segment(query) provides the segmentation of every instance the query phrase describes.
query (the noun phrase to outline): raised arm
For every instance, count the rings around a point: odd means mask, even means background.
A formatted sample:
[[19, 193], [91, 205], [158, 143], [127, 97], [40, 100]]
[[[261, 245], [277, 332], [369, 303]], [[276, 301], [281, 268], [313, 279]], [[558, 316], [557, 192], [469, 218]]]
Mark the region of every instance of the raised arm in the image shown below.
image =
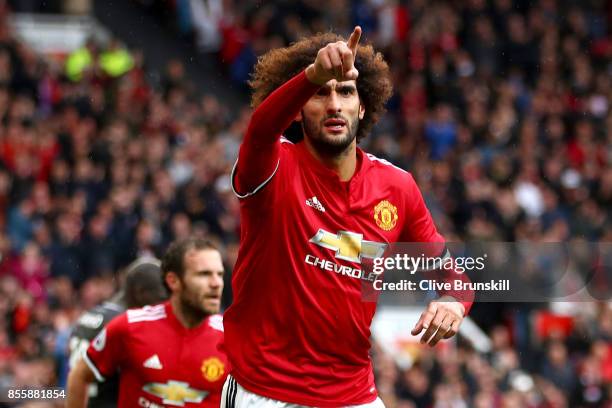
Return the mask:
[[320, 49], [314, 62], [304, 70], [270, 94], [254, 111], [240, 149], [237, 166], [234, 175], [235, 186], [239, 195], [247, 195], [255, 190], [274, 174], [279, 162], [280, 148], [280, 136], [289, 126], [309, 99], [328, 81], [332, 79], [343, 81], [357, 78], [358, 72], [354, 66], [356, 52], [361, 33], [361, 27], [356, 27], [347, 42], [340, 41], [335, 43], [331, 43]]
[[234, 176], [235, 185], [238, 194], [245, 195], [253, 192], [273, 174], [278, 164], [280, 151], [280, 137], [283, 131], [287, 129], [308, 99], [318, 90], [319, 86], [310, 82], [303, 71], [269, 95], [253, 113], [239, 152], [238, 160]]

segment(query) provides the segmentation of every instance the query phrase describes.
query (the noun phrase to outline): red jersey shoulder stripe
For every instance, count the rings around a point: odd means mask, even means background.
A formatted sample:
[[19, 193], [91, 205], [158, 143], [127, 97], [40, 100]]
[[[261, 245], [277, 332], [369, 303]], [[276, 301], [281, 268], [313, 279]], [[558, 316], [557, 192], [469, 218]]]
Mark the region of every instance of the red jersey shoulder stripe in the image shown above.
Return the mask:
[[376, 163], [380, 163], [382, 164], [398, 170], [403, 173], [408, 174], [409, 174], [407, 171], [399, 167], [384, 159], [376, 157], [376, 156], [370, 153], [365, 153], [366, 157], [371, 161]]
[[222, 332], [224, 331], [223, 320], [223, 316], [219, 314], [216, 314], [209, 317], [208, 324], [210, 327], [214, 329]]
[[153, 321], [162, 319], [167, 317], [164, 304], [153, 306], [146, 306], [140, 309], [129, 309], [126, 314], [127, 314], [127, 323], [134, 323], [144, 321]]

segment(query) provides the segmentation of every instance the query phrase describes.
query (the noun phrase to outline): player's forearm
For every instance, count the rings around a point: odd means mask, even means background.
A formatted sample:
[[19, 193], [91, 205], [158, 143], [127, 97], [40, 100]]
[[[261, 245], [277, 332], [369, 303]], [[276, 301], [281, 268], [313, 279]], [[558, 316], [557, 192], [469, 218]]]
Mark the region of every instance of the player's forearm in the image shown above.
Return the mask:
[[93, 380], [92, 375], [90, 375], [89, 369], [81, 358], [70, 372], [67, 383], [67, 391], [66, 408], [82, 408], [87, 407], [88, 393], [88, 386]]
[[75, 378], [76, 376], [71, 375], [69, 378], [67, 391], [66, 408], [83, 408], [87, 406], [88, 391], [88, 387], [89, 383], [85, 382], [82, 378]]
[[[439, 291], [439, 296], [451, 296], [461, 303], [465, 309], [464, 316], [467, 316], [472, 306], [474, 298], [474, 292], [470, 289], [466, 289], [464, 290], [453, 290]], [[449, 282], [453, 283], [452, 287], [455, 287], [454, 280], [459, 280], [463, 283], [462, 287], [469, 287], [469, 285], [463, 285], [463, 284], [472, 282], [471, 281], [466, 273], [460, 273], [454, 270], [447, 270], [443, 269], [438, 272], [438, 279], [445, 282]]]

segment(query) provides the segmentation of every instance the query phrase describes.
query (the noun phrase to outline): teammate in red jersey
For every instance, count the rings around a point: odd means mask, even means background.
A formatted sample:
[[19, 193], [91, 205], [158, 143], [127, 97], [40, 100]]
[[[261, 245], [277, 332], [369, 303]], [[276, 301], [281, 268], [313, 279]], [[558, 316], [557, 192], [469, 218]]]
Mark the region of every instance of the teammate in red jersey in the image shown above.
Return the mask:
[[[140, 257], [127, 267], [124, 284], [121, 290], [112, 298], [88, 311], [79, 318], [72, 332], [69, 344], [71, 353], [69, 366], [74, 367], [77, 361], [81, 359], [91, 342], [106, 325], [114, 318], [129, 308], [139, 308], [147, 305], [160, 303], [168, 299], [168, 293], [160, 275], [161, 262], [155, 258], [145, 257]], [[104, 383], [92, 384], [88, 388], [88, 407], [93, 408], [116, 408], [119, 391], [119, 377], [116, 375], [105, 379]]]
[[[392, 91], [388, 66], [372, 47], [358, 45], [362, 29], [356, 27], [347, 42], [333, 34], [321, 34], [298, 42], [287, 48], [272, 50], [258, 61], [252, 82], [254, 111], [232, 175], [233, 188], [241, 201], [241, 245], [232, 281], [234, 300], [224, 317], [225, 335], [224, 344], [232, 369], [224, 388], [223, 407], [294, 406], [343, 407], [349, 406], [378, 407], [383, 405], [376, 392], [370, 357], [370, 327], [376, 304], [362, 301], [361, 283], [375, 278], [363, 270], [362, 261], [381, 256], [388, 244], [394, 242], [434, 242], [441, 256], [445, 247], [443, 238], [438, 233], [417, 186], [410, 174], [359, 149], [357, 145], [381, 114]], [[471, 304], [470, 294], [442, 293], [442, 297], [430, 304], [413, 330], [414, 335], [425, 330], [422, 340], [432, 345], [455, 334]], [[294, 120], [301, 123], [304, 142], [293, 144], [280, 136]]]
[[224, 269], [219, 251], [209, 242], [198, 239], [189, 239], [172, 244], [163, 258], [161, 267], [164, 281], [171, 293], [169, 302], [137, 309], [131, 309], [112, 320], [92, 342], [83, 357], [69, 375], [67, 408], [86, 406], [87, 384], [96, 380], [101, 381], [119, 371], [120, 379], [118, 407], [219, 407], [222, 387], [228, 372], [228, 363], [224, 354], [217, 349], [223, 337], [222, 317], [218, 313], [220, 308]]

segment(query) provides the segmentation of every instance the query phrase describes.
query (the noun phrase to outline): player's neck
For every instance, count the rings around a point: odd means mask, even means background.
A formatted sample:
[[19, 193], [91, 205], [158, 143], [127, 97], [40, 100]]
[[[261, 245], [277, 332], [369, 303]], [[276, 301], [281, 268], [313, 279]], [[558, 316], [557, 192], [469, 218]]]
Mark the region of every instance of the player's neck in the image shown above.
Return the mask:
[[189, 329], [193, 328], [201, 324], [206, 317], [207, 316], [200, 313], [194, 313], [194, 311], [187, 307], [185, 307], [178, 297], [172, 296], [170, 300], [174, 314], [179, 322], [186, 328]]
[[305, 145], [310, 154], [325, 166], [336, 173], [341, 181], [346, 181], [350, 180], [355, 172], [357, 162], [356, 143], [354, 140], [342, 153], [330, 155], [326, 154], [319, 151], [309, 142], [307, 138], [304, 138]]

